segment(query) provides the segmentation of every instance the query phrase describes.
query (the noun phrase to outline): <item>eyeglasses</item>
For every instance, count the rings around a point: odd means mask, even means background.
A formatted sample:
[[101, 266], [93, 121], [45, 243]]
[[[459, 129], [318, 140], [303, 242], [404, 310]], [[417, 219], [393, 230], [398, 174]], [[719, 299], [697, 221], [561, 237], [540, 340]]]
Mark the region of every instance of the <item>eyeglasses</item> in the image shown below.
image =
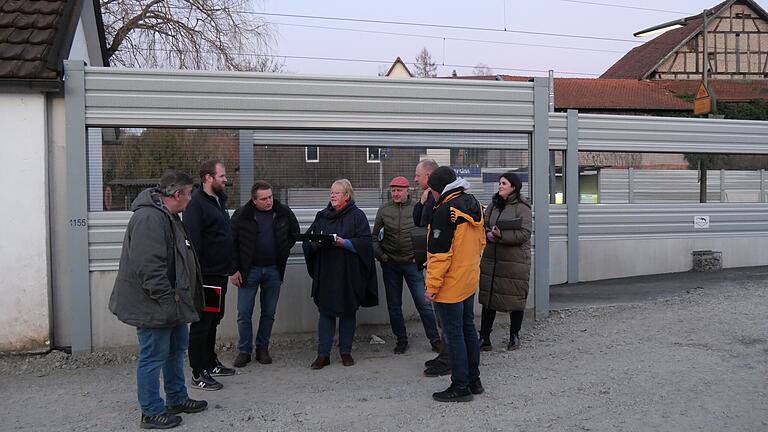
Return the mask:
[[345, 194], [345, 192], [343, 191], [331, 191], [330, 194], [330, 196], [340, 196]]

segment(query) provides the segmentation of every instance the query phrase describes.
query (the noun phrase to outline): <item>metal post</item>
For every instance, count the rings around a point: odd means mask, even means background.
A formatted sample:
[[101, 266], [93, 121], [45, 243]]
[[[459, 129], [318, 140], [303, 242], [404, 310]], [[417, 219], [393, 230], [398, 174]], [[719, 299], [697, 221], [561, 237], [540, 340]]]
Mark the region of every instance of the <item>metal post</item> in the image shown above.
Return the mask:
[[549, 297], [550, 293], [549, 278], [549, 186], [548, 176], [549, 160], [549, 135], [548, 84], [546, 79], [537, 77], [534, 81], [534, 119], [533, 160], [534, 234], [534, 251], [535, 255], [534, 266], [534, 312], [537, 319], [546, 317], [549, 313]]
[[725, 195], [725, 170], [721, 169], [720, 172], [720, 183], [719, 187], [720, 193], [720, 197], [719, 202], [724, 202], [723, 199]]
[[628, 203], [631, 203], [630, 204], [634, 202], [634, 185], [635, 187], [634, 177], [635, 175], [634, 170], [631, 166], [629, 169], [628, 167]]
[[765, 177], [765, 170], [761, 168], [760, 173], [760, 193], [759, 202], [764, 203], [762, 202], [766, 202], [766, 198]]
[[70, 304], [72, 320], [71, 349], [73, 354], [86, 354], [92, 350], [91, 306], [88, 258], [88, 235], [86, 153], [85, 94], [84, 61], [65, 61], [66, 163], [66, 220], [53, 221], [51, 225], [68, 233], [66, 237], [68, 253], [58, 258], [65, 261], [66, 272], [63, 280], [70, 295]]
[[567, 110], [567, 151], [565, 160], [566, 170], [566, 186], [567, 220], [567, 274], [569, 283], [575, 283], [579, 282], [579, 207], [580, 203], [578, 137], [578, 110]]
[[708, 24], [707, 9], [704, 9], [703, 12], [703, 70], [703, 82], [708, 91], [709, 87], [708, 78], [709, 80], [708, 71], [709, 64], [708, 59]]
[[[243, 205], [251, 199], [250, 188], [255, 180], [254, 159], [254, 136], [252, 130], [239, 130], [239, 162], [240, 168], [239, 175], [240, 191], [239, 189], [240, 201], [240, 205]], [[287, 197], [280, 197], [279, 200], [285, 200]]]

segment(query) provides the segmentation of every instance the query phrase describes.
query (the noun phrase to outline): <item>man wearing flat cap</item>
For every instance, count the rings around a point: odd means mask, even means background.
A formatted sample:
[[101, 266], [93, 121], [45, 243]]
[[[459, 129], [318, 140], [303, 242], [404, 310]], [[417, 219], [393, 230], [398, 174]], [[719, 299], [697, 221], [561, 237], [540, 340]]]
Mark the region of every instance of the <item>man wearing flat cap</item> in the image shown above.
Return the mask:
[[385, 289], [391, 328], [397, 339], [394, 354], [404, 354], [408, 348], [408, 338], [402, 308], [403, 279], [405, 279], [411, 295], [422, 322], [426, 335], [430, 342], [433, 350], [439, 351], [440, 341], [433, 309], [424, 298], [425, 288], [424, 278], [414, 258], [414, 250], [412, 242], [414, 223], [412, 215], [414, 205], [409, 194], [410, 183], [405, 177], [399, 176], [392, 179], [389, 185], [392, 199], [378, 209], [373, 229], [373, 247], [376, 258], [380, 261]]

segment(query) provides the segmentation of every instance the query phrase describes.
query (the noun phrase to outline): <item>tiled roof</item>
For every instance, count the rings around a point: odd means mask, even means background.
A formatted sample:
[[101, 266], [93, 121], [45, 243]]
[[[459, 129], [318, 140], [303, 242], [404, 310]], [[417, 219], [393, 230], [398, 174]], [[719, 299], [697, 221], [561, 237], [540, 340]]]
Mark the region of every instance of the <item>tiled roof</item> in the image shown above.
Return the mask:
[[0, 0], [0, 80], [48, 80], [60, 78], [60, 67], [64, 39], [75, 31], [71, 27], [78, 22], [70, 23], [75, 0]]
[[683, 42], [701, 30], [702, 18], [690, 19], [685, 26], [668, 31], [662, 34], [640, 46], [633, 48], [618, 61], [602, 74], [600, 78], [635, 79], [645, 79], [650, 72], [668, 55]]
[[[700, 13], [668, 24], [682, 23], [683, 27], [670, 30], [662, 34], [638, 47], [632, 49], [601, 75], [601, 78], [634, 79], [646, 79], [661, 62], [685, 42], [701, 31], [703, 20]], [[717, 15], [725, 8], [732, 4], [735, 0], [726, 0], [711, 8], [707, 14]], [[746, 0], [752, 7], [762, 13], [762, 9], [750, 0]]]
[[[768, 100], [768, 80], [711, 80], [710, 84], [718, 101], [729, 102], [743, 102], [761, 99]], [[695, 95], [700, 84], [699, 80], [655, 80], [654, 82], [663, 88], [679, 96], [691, 96]]]
[[681, 99], [652, 82], [629, 79], [613, 79], [555, 78], [555, 108], [560, 109], [618, 109], [641, 110], [692, 110], [692, 104]]

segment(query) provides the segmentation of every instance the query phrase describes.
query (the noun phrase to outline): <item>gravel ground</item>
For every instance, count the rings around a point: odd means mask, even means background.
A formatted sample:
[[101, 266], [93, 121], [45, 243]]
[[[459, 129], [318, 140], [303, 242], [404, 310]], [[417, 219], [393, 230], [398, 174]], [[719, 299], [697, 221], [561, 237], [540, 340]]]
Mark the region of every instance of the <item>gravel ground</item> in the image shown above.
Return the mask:
[[[311, 430], [374, 431], [432, 430], [537, 431], [768, 431], [768, 326], [768, 280], [752, 280], [728, 287], [696, 289], [678, 296], [637, 304], [579, 308], [553, 312], [547, 320], [524, 323], [521, 351], [504, 352], [506, 328], [495, 330], [495, 351], [481, 354], [481, 376], [487, 392], [468, 404], [434, 403], [430, 393], [446, 388], [449, 378], [424, 378], [422, 363], [433, 356], [416, 323], [411, 325], [411, 348], [406, 355], [392, 356], [393, 340], [386, 337], [386, 345], [369, 345], [370, 334], [387, 335], [386, 328], [362, 328], [353, 351], [358, 364], [344, 368], [335, 356], [330, 366], [318, 372], [307, 368], [314, 356], [314, 338], [310, 335], [278, 339], [272, 349], [274, 365], [250, 364], [236, 376], [220, 378], [226, 387], [220, 392], [189, 391], [193, 398], [206, 398], [212, 406], [204, 413], [185, 415], [180, 430], [195, 431], [237, 430], [296, 431]], [[114, 351], [76, 359], [58, 351], [42, 356], [15, 356], [0, 358], [0, 430], [73, 431], [138, 430], [139, 410], [135, 399], [134, 352]], [[230, 345], [223, 347], [223, 360], [230, 362], [236, 354]]]

